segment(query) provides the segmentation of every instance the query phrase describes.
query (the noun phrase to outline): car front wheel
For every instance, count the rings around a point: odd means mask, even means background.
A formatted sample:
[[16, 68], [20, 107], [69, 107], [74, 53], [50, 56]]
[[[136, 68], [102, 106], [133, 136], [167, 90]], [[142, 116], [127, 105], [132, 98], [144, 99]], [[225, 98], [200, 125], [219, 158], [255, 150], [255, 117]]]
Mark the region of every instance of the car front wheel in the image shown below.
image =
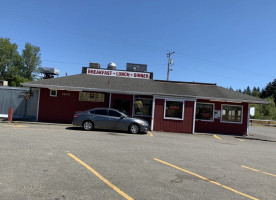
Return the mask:
[[136, 124], [131, 124], [129, 127], [129, 129], [130, 133], [135, 134], [139, 132], [140, 130], [138, 125]]
[[90, 121], [85, 121], [83, 124], [83, 126], [84, 130], [89, 131], [93, 130], [93, 123]]

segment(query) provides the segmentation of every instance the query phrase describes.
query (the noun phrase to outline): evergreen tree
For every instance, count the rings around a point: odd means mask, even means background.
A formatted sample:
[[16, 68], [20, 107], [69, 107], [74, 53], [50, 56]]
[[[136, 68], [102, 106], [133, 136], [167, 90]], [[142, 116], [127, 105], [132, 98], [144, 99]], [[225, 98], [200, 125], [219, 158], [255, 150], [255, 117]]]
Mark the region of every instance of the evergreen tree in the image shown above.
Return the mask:
[[269, 82], [268, 84], [262, 92], [261, 95], [262, 98], [266, 98], [271, 97], [273, 98], [275, 103], [276, 103], [276, 80], [275, 78], [273, 82]]
[[249, 86], [245, 89], [244, 89], [243, 93], [257, 97], [263, 98], [265, 100], [271, 103], [267, 104], [255, 104], [251, 106], [254, 107], [255, 107], [255, 116], [251, 118], [260, 119], [271, 119], [276, 120], [276, 78], [273, 82], [269, 82], [265, 88], [264, 88], [261, 92], [259, 87], [253, 87], [252, 91], [251, 91]]
[[260, 92], [259, 88], [253, 87], [252, 94], [252, 96], [256, 97], [260, 97]]
[[243, 93], [248, 95], [252, 95], [252, 93], [250, 87], [248, 86], [243, 92]]

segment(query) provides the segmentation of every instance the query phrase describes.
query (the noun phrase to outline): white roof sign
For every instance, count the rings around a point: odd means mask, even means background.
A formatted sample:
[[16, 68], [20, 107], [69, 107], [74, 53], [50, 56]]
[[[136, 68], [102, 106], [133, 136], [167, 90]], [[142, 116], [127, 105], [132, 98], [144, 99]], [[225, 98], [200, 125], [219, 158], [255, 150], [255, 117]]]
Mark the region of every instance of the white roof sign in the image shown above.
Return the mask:
[[87, 68], [87, 74], [89, 75], [93, 75], [110, 76], [122, 77], [131, 78], [149, 79], [150, 79], [150, 73], [136, 72], [125, 71], [113, 70], [97, 69], [91, 68]]

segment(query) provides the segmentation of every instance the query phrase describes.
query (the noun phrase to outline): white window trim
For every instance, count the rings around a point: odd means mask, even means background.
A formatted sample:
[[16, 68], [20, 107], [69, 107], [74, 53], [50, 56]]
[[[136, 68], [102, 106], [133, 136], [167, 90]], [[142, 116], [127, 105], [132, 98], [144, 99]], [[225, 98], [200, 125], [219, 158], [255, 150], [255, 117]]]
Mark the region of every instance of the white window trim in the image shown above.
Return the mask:
[[[164, 105], [164, 113], [163, 118], [165, 119], [172, 120], [176, 120], [183, 121], [184, 119], [184, 112], [185, 102], [184, 100], [176, 99], [163, 99], [165, 100]], [[183, 103], [182, 112], [182, 117], [181, 119], [179, 118], [166, 117], [165, 114], [166, 116], [166, 102], [168, 101], [172, 101], [181, 102]]]
[[[212, 120], [200, 119], [196, 119], [196, 117], [195, 115], [195, 120], [198, 121], [199, 121], [214, 122], [214, 115], [215, 107], [215, 103], [208, 103], [196, 102], [196, 107], [198, 103], [199, 104], [208, 104], [213, 105], [213, 109]], [[196, 113], [194, 114], [196, 115]]]
[[40, 99], [41, 89], [40, 88], [36, 89], [38, 90], [38, 96], [37, 109], [36, 117], [36, 121], [38, 121], [39, 117], [39, 113]]
[[247, 130], [246, 135], [249, 136], [250, 126], [250, 110], [249, 105], [248, 103], [248, 107], [247, 120]]
[[155, 105], [155, 97], [153, 97], [153, 103], [152, 107], [153, 105], [152, 112], [151, 125], [151, 130], [153, 130], [154, 124], [154, 119]]
[[[220, 122], [222, 123], [226, 123], [239, 124], [243, 124], [243, 105], [235, 105], [231, 104], [233, 105], [230, 104], [222, 104], [221, 107], [221, 117]], [[222, 110], [223, 112], [223, 107], [224, 105], [227, 106], [237, 107], [241, 107], [241, 122], [237, 122], [223, 121], [222, 118], [223, 114]]]
[[192, 134], [195, 134], [195, 122], [196, 108], [196, 101], [194, 101], [194, 105], [193, 114], [193, 129]]
[[138, 99], [151, 100], [152, 102], [152, 107], [153, 105], [153, 99], [147, 98], [143, 98], [137, 97], [136, 99], [136, 96], [133, 96], [133, 116], [144, 117], [153, 117], [150, 115], [141, 115], [135, 114], [135, 110], [134, 105], [135, 100]]
[[[50, 96], [55, 97], [57, 97], [58, 90], [50, 89]], [[56, 95], [52, 95], [51, 92], [52, 91], [56, 91]]]

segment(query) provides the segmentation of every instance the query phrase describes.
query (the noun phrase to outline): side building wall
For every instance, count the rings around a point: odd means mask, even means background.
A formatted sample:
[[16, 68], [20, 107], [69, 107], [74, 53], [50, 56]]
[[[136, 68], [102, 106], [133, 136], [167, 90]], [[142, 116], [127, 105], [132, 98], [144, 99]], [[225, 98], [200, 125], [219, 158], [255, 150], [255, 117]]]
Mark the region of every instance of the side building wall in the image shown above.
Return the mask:
[[153, 130], [156, 131], [172, 132], [187, 133], [193, 133], [193, 129], [194, 101], [185, 101], [184, 104], [184, 119], [182, 120], [164, 119], [164, 110], [165, 100], [163, 99], [155, 99], [154, 121]]
[[0, 85], [0, 117], [8, 118], [8, 114], [9, 108], [13, 108], [13, 119], [22, 119], [34, 121], [37, 117], [37, 112], [38, 106], [37, 108], [39, 92], [37, 89], [33, 89], [18, 87], [6, 87], [8, 86], [2, 87]]
[[57, 95], [56, 97], [52, 96], [50, 96], [50, 90], [48, 89], [41, 88], [40, 95], [39, 111], [39, 115], [38, 120], [41, 121], [50, 122], [67, 123], [71, 123], [73, 118], [74, 113], [77, 111], [81, 111], [93, 108], [100, 107], [108, 107], [109, 105], [109, 94], [105, 93], [104, 94], [104, 102], [79, 101], [79, 92], [77, 91], [71, 91], [59, 90], [57, 91]]
[[221, 121], [221, 116], [218, 118], [216, 118], [212, 121], [196, 120], [195, 123], [195, 130], [196, 132], [215, 133], [229, 134], [240, 135], [245, 135], [247, 134], [248, 120], [248, 103], [235, 103], [223, 102], [219, 102], [204, 100], [197, 100], [197, 103], [211, 103], [215, 105], [214, 108], [215, 111], [220, 111], [221, 113], [222, 104], [233, 105], [243, 106], [242, 121], [242, 123], [238, 123], [224, 122]]

